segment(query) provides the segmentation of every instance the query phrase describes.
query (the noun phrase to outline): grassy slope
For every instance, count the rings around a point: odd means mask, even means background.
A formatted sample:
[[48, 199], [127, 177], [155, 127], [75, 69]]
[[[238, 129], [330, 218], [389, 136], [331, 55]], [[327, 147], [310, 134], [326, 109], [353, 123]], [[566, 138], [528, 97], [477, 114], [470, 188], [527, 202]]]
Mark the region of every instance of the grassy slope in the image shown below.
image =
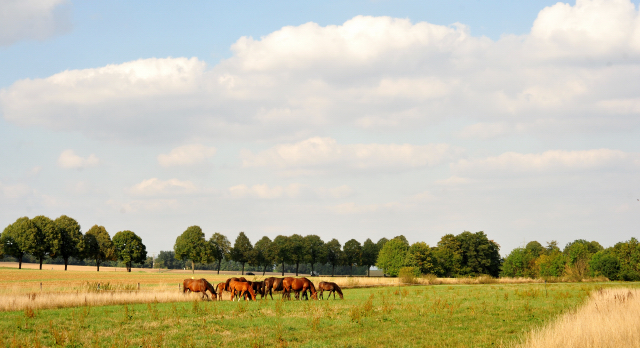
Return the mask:
[[74, 308], [36, 311], [31, 319], [28, 311], [0, 313], [0, 346], [37, 346], [38, 341], [45, 346], [54, 346], [56, 339], [64, 346], [132, 347], [137, 346], [197, 347], [204, 346], [283, 346], [319, 347], [334, 346], [369, 347], [484, 347], [499, 346], [501, 342], [513, 342], [521, 338], [525, 332], [582, 303], [591, 290], [603, 284], [551, 284], [546, 287], [540, 284], [431, 286], [355, 289], [345, 290], [345, 300], [312, 301], [202, 302], [198, 302]]

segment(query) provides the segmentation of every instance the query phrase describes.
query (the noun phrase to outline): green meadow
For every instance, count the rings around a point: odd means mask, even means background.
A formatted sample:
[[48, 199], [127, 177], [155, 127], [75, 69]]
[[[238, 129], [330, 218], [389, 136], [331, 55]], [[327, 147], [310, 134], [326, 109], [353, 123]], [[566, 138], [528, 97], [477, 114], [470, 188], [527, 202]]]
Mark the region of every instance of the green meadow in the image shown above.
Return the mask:
[[[590, 292], [597, 288], [623, 286], [615, 283], [557, 283], [553, 284], [503, 284], [418, 286], [354, 289], [345, 289], [345, 300], [295, 301], [267, 300], [233, 302], [227, 301], [198, 301], [175, 303], [156, 303], [94, 307], [88, 306], [48, 310], [30, 310], [0, 313], [0, 346], [9, 347], [270, 347], [483, 347], [508, 346], [518, 342], [526, 332], [583, 303]], [[624, 283], [626, 288], [637, 284]]]

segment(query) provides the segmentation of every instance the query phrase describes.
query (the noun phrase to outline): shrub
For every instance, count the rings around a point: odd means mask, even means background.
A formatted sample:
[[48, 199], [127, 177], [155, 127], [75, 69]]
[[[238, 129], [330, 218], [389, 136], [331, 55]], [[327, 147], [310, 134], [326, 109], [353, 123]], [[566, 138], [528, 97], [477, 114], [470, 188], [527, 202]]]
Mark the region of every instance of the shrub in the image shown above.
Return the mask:
[[420, 275], [419, 270], [417, 267], [404, 267], [399, 270], [399, 271], [398, 275], [402, 283], [410, 284], [414, 284], [417, 283], [417, 277]]

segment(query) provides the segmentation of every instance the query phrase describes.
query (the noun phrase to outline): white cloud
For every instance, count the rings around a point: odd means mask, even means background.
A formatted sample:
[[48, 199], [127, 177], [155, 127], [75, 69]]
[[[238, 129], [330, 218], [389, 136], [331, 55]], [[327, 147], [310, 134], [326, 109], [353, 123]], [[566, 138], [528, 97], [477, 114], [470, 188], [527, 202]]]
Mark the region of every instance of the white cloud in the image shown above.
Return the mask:
[[135, 185], [128, 190], [129, 194], [136, 196], [165, 196], [184, 195], [193, 194], [199, 192], [198, 188], [191, 181], [182, 181], [177, 179], [161, 180], [157, 178], [152, 178], [141, 181], [141, 183]]
[[334, 213], [343, 215], [360, 214], [372, 213], [382, 211], [391, 211], [400, 208], [400, 206], [398, 203], [394, 202], [383, 204], [359, 204], [352, 202], [348, 202], [341, 204], [337, 205], [328, 207], [328, 210]]
[[82, 169], [95, 166], [99, 164], [99, 160], [93, 153], [86, 158], [81, 157], [75, 154], [73, 150], [69, 149], [62, 152], [58, 159], [58, 165], [63, 168], [74, 169]]
[[266, 184], [254, 185], [250, 187], [243, 184], [230, 187], [228, 190], [231, 197], [236, 198], [255, 197], [263, 199], [272, 199], [284, 197], [297, 197], [300, 193], [302, 185], [294, 183], [285, 187], [281, 186], [276, 186], [270, 187]]
[[0, 193], [4, 198], [11, 199], [17, 199], [26, 197], [35, 194], [35, 191], [27, 185], [23, 184], [5, 185], [0, 181]]
[[9, 45], [21, 40], [28, 39], [44, 40], [54, 35], [63, 33], [67, 31], [71, 28], [71, 17], [69, 12], [62, 5], [66, 4], [67, 0], [4, 0], [0, 2], [0, 46]]
[[636, 154], [626, 153], [620, 150], [602, 149], [575, 151], [552, 150], [537, 154], [525, 154], [513, 152], [504, 153], [498, 156], [481, 159], [463, 159], [452, 165], [454, 172], [459, 173], [477, 174], [485, 172], [500, 172], [511, 173], [518, 172], [525, 173], [558, 172], [609, 169], [621, 166], [637, 166], [640, 162], [640, 157]]
[[640, 126], [635, 91], [640, 90], [640, 19], [634, 4], [627, 0], [580, 0], [573, 6], [560, 3], [542, 10], [528, 35], [503, 37], [495, 42], [485, 37], [473, 37], [464, 25], [443, 26], [395, 18], [357, 16], [340, 25], [321, 26], [314, 23], [284, 27], [258, 39], [243, 37], [231, 46], [234, 55], [211, 68], [196, 58], [145, 59], [90, 69], [64, 71], [47, 78], [20, 80], [0, 92], [0, 105], [4, 118], [18, 125], [80, 131], [89, 137], [144, 142], [188, 139], [194, 137], [262, 140], [297, 134], [319, 134], [318, 129], [344, 126], [386, 131], [391, 128], [416, 130], [456, 116], [479, 124], [463, 130], [462, 137], [492, 137], [513, 132], [544, 132], [549, 129], [577, 132], [608, 129], [617, 130]]
[[308, 169], [336, 166], [355, 169], [385, 168], [392, 171], [406, 168], [425, 167], [434, 166], [454, 157], [459, 150], [452, 149], [448, 144], [415, 145], [405, 144], [354, 144], [340, 145], [335, 139], [329, 138], [314, 137], [294, 144], [281, 144], [256, 154], [246, 150], [242, 152], [243, 167], [273, 167], [283, 169], [310, 168]]
[[209, 147], [199, 144], [192, 144], [190, 145], [184, 145], [173, 149], [167, 154], [160, 154], [157, 159], [160, 165], [164, 167], [192, 165], [202, 163], [207, 159], [215, 155], [217, 149], [213, 147]]

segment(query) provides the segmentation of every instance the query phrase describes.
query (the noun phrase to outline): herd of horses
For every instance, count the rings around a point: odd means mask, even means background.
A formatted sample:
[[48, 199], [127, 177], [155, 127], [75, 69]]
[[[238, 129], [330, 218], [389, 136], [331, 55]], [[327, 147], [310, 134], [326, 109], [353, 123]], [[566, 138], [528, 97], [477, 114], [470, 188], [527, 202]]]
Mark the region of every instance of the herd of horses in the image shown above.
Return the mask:
[[323, 299], [323, 291], [329, 291], [327, 299], [333, 294], [334, 300], [336, 292], [341, 299], [343, 299], [343, 294], [341, 289], [336, 283], [330, 282], [320, 282], [317, 289], [311, 281], [304, 277], [300, 278], [286, 277], [282, 278], [272, 277], [267, 278], [262, 281], [249, 281], [243, 277], [238, 278], [229, 278], [224, 282], [218, 283], [215, 287], [204, 278], [198, 279], [185, 279], [183, 283], [183, 293], [188, 292], [198, 292], [202, 293], [202, 299], [210, 299], [206, 292], [209, 291], [212, 299], [222, 300], [222, 295], [225, 291], [231, 294], [231, 300], [242, 298], [246, 300], [256, 300], [256, 294], [261, 295], [261, 300], [269, 295], [273, 301], [273, 292], [282, 292], [282, 299], [291, 299], [291, 293], [293, 292], [296, 299], [309, 298], [309, 294], [313, 300]]

